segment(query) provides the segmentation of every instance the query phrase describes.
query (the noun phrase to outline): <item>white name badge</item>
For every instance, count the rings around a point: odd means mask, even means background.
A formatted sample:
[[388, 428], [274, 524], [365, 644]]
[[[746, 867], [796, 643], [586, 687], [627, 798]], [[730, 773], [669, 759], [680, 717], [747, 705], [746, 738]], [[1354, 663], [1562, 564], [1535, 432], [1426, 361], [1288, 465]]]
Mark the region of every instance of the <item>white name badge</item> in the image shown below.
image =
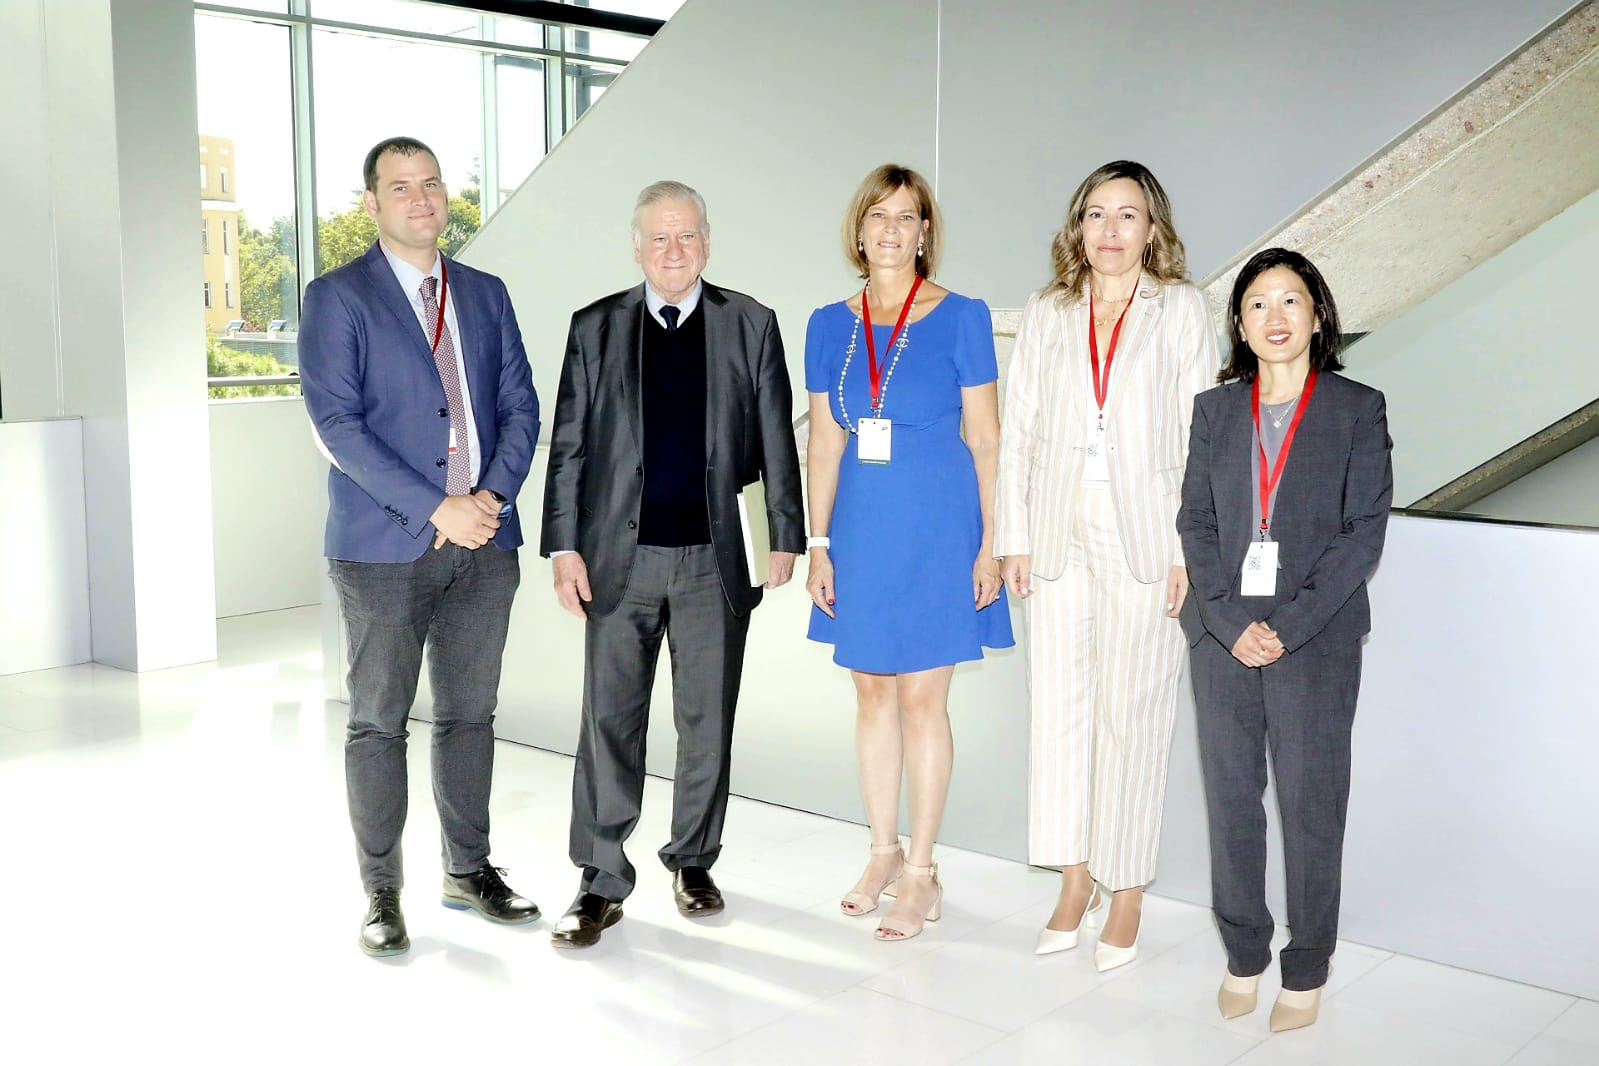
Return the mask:
[[448, 454], [453, 455], [457, 453], [457, 444], [456, 429], [452, 426], [449, 431], [448, 442]]
[[1105, 424], [1101, 416], [1097, 412], [1089, 415], [1085, 435], [1083, 481], [1107, 482], [1110, 477], [1108, 463]]
[[862, 418], [857, 421], [858, 437], [858, 460], [864, 463], [888, 464], [891, 457], [891, 436], [892, 420], [880, 418]]
[[1241, 575], [1241, 594], [1245, 596], [1271, 596], [1275, 594], [1275, 585], [1278, 566], [1278, 544], [1273, 541], [1257, 541], [1251, 544], [1243, 564]]

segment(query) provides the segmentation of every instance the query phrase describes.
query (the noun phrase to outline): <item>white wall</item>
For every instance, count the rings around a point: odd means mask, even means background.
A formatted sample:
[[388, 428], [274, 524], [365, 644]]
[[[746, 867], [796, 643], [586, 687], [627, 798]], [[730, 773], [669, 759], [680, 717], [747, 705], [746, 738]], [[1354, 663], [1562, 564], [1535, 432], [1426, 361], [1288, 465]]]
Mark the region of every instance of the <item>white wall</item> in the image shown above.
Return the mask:
[[321, 603], [320, 576], [325, 569], [322, 550], [327, 498], [325, 485], [328, 466], [313, 444], [303, 401], [297, 397], [252, 399], [218, 402], [210, 406], [211, 465], [217, 617], [226, 617]]
[[[1161, 2], [1106, 8], [1053, 0], [824, 0], [799, 6], [780, 0], [690, 0], [467, 248], [465, 259], [506, 278], [527, 335], [536, 384], [553, 387], [571, 311], [635, 280], [625, 223], [637, 188], [660, 176], [678, 176], [706, 193], [714, 226], [709, 279], [749, 292], [778, 310], [797, 383], [809, 309], [839, 298], [856, 283], [841, 261], [836, 233], [845, 203], [865, 171], [888, 159], [909, 163], [936, 179], [950, 238], [940, 280], [1000, 307], [1017, 307], [1048, 278], [1048, 243], [1074, 185], [1098, 163], [1127, 155], [1147, 162], [1169, 187], [1196, 278], [1215, 269], [1320, 194], [1571, 8], [1571, 0], [1421, 0], [1401, 5], [1364, 0], [1347, 3]], [[1255, 117], [1268, 105], [1285, 117], [1260, 136]]]
[[838, 231], [846, 202], [865, 173], [881, 162], [899, 161], [930, 172], [934, 161], [937, 9], [929, 0], [819, 0], [799, 6], [767, 0], [689, 0], [469, 245], [463, 259], [504, 277], [511, 291], [542, 398], [552, 403], [571, 312], [641, 279], [631, 251], [630, 218], [637, 192], [650, 181], [668, 177], [685, 181], [705, 195], [713, 230], [706, 279], [748, 293], [777, 310], [801, 411], [804, 324], [813, 307], [842, 297], [859, 283], [845, 266]]
[[193, 7], [184, 0], [9, 0], [0, 7], [0, 85], [7, 100], [3, 181], [14, 204], [15, 252], [0, 262], [0, 320], [6, 323], [0, 366], [8, 417], [82, 416], [93, 654], [97, 661], [130, 669], [153, 669], [215, 657], [210, 488], [200, 293], [201, 266], [194, 239], [197, 208]]
[[[1591, 319], [1592, 265], [1599, 256], [1599, 192], [1595, 192], [1355, 345], [1348, 352], [1349, 374], [1386, 392], [1394, 452], [1396, 504], [1407, 505], [1599, 397], [1599, 359], [1595, 359]], [[1561, 502], [1566, 489], [1545, 477], [1500, 500], [1496, 513], [1512, 502], [1527, 509], [1511, 516], [1530, 521], [1558, 521], [1546, 516], [1570, 505]], [[1589, 480], [1587, 499], [1599, 495]], [[1555, 486], [1547, 498], [1539, 486]]]
[[90, 624], [81, 422], [76, 419], [0, 422], [0, 500], [8, 501], [5, 551], [0, 552], [0, 675], [45, 669], [84, 662], [90, 658]]

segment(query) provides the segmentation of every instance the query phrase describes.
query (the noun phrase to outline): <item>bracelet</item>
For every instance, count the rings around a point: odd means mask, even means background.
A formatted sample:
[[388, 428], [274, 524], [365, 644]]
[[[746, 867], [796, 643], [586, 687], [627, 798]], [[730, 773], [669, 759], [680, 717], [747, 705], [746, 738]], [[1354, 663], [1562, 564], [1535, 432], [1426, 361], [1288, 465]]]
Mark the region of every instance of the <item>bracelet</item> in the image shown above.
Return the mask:
[[807, 550], [818, 548], [830, 548], [830, 538], [825, 536], [813, 536], [807, 538], [806, 545]]

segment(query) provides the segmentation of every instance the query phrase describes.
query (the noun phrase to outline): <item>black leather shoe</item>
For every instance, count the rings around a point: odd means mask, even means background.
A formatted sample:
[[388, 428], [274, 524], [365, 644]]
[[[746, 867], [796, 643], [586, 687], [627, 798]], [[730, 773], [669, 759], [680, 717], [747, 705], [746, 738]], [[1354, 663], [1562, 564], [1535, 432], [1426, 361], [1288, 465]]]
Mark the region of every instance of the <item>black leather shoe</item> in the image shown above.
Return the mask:
[[673, 888], [676, 906], [681, 915], [692, 918], [707, 917], [721, 912], [724, 908], [724, 900], [721, 892], [714, 882], [708, 870], [704, 868], [689, 866], [680, 869], [674, 873]]
[[369, 906], [360, 934], [359, 945], [368, 956], [381, 957], [399, 955], [409, 950], [410, 944], [399, 900], [400, 893], [398, 888], [383, 888], [370, 893]]
[[552, 946], [565, 949], [586, 948], [599, 942], [603, 930], [617, 923], [622, 917], [622, 903], [588, 892], [582, 892], [569, 910], [558, 920], [551, 934]]
[[457, 910], [474, 909], [488, 919], [505, 924], [524, 924], [535, 920], [541, 915], [537, 905], [514, 892], [502, 879], [505, 870], [486, 864], [474, 872], [463, 875], [444, 874], [442, 905]]

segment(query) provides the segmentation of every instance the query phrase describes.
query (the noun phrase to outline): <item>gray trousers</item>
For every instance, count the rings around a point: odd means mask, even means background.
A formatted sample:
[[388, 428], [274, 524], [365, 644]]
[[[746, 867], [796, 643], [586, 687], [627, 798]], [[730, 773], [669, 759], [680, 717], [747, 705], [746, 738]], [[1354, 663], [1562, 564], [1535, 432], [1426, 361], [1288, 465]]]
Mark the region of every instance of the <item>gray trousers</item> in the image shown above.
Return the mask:
[[1284, 839], [1287, 921], [1293, 936], [1280, 957], [1282, 987], [1293, 990], [1317, 989], [1325, 983], [1338, 932], [1343, 846], [1350, 779], [1350, 744], [1361, 670], [1360, 641], [1312, 641], [1264, 669], [1252, 669], [1240, 663], [1209, 634], [1191, 651], [1200, 751], [1208, 809], [1214, 913], [1232, 973], [1240, 978], [1259, 974], [1269, 965], [1273, 920], [1265, 898], [1267, 824], [1262, 799], [1267, 782], [1266, 756], [1269, 747]]
[[678, 739], [670, 841], [658, 852], [661, 860], [670, 871], [686, 866], [711, 867], [718, 855], [728, 796], [732, 735], [749, 618], [732, 614], [723, 591], [712, 547], [707, 545], [675, 548], [638, 546], [622, 603], [603, 618], [590, 615], [586, 624], [584, 682], [579, 741], [574, 772], [570, 858], [583, 871], [582, 889], [613, 900], [626, 899], [636, 883], [636, 872], [623, 850], [641, 812], [650, 699], [662, 637], [667, 638], [672, 670], [674, 720]]
[[481, 868], [489, 856], [489, 803], [493, 758], [493, 720], [511, 606], [519, 580], [519, 555], [490, 546], [473, 551], [448, 543], [410, 563], [364, 563], [330, 559], [330, 575], [338, 591], [347, 632], [350, 704], [345, 746], [347, 799], [365, 891], [403, 886], [401, 839], [407, 812], [407, 723], [416, 693], [425, 646], [433, 697], [432, 762], [433, 792], [440, 820], [444, 864], [449, 873], [462, 874]]

